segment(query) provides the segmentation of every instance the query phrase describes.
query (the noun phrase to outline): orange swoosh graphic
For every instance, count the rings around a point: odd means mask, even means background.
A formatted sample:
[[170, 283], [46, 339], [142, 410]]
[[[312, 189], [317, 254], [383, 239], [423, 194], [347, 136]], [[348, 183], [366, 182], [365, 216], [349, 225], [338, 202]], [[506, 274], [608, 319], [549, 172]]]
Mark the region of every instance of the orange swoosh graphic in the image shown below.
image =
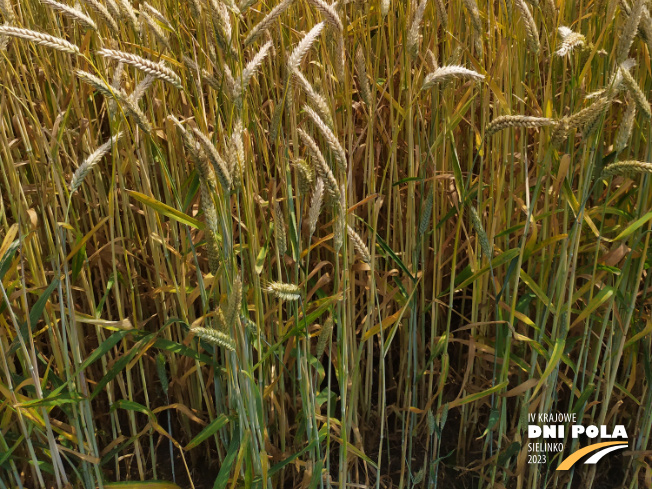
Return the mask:
[[568, 470], [580, 459], [584, 456], [590, 453], [605, 447], [616, 445], [626, 445], [626, 442], [620, 441], [614, 442], [606, 442], [594, 444], [590, 445], [575, 452], [567, 457], [559, 466], [556, 470], [561, 470], [563, 471]]

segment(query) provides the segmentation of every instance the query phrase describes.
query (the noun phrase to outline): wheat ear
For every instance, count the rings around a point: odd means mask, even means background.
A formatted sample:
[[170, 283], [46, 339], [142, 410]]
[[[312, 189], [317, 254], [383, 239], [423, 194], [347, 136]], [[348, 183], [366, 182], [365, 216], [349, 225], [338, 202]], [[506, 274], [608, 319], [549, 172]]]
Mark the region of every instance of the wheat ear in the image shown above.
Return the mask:
[[407, 42], [408, 52], [412, 58], [416, 58], [418, 54], [420, 35], [419, 31], [421, 22], [422, 22], [427, 4], [427, 0], [421, 0], [415, 12], [407, 38]]
[[575, 129], [584, 130], [584, 136], [587, 137], [595, 126], [595, 123], [611, 103], [611, 99], [607, 97], [601, 97], [592, 104], [569, 117], [564, 117], [556, 126], [554, 131], [552, 132], [551, 141], [554, 146], [557, 146], [565, 140], [569, 132]]
[[201, 327], [190, 328], [190, 332], [201, 339], [214, 346], [219, 346], [230, 351], [235, 351], [235, 343], [232, 337], [223, 332], [213, 329]]
[[652, 114], [648, 100], [636, 81], [628, 70], [621, 67], [620, 72], [624, 84], [633, 98], [636, 104], [645, 117], [649, 119], [652, 115]]
[[211, 163], [215, 172], [216, 173], [225, 192], [230, 190], [232, 183], [228, 166], [219, 153], [208, 136], [196, 128], [193, 128], [193, 132], [198, 141]]
[[554, 53], [558, 56], [562, 57], [570, 53], [577, 47], [585, 45], [586, 38], [582, 34], [576, 33], [567, 27], [561, 25], [558, 29], [559, 34], [562, 42], [560, 48]]
[[325, 22], [320, 22], [313, 27], [296, 46], [288, 58], [288, 67], [290, 73], [299, 69], [300, 65], [308, 51], [322, 31], [325, 25]]
[[343, 25], [338, 13], [337, 12], [334, 7], [323, 0], [308, 0], [308, 2], [317, 8], [322, 14], [327, 23], [331, 24], [339, 33], [343, 32]]
[[135, 9], [134, 9], [129, 0], [116, 0], [119, 9], [120, 17], [126, 20], [130, 23], [132, 27], [139, 35], [140, 29]]
[[43, 33], [26, 29], [15, 27], [8, 25], [0, 25], [0, 35], [3, 35], [20, 38], [26, 40], [57, 50], [73, 54], [79, 54], [80, 52], [79, 47], [63, 39]]
[[514, 0], [516, 6], [521, 14], [521, 17], [523, 21], [526, 34], [527, 43], [530, 50], [535, 54], [539, 52], [540, 46], [539, 36], [535, 21], [529, 8], [524, 0]]
[[470, 211], [472, 225], [478, 236], [478, 239], [480, 243], [482, 252], [487, 258], [491, 259], [492, 255], [491, 246], [487, 235], [482, 224], [480, 217], [477, 210], [474, 206], [470, 205], [469, 207]]
[[450, 65], [446, 66], [440, 67], [433, 72], [427, 75], [422, 86], [422, 90], [427, 90], [439, 83], [443, 83], [455, 78], [467, 78], [476, 81], [484, 79], [484, 76], [474, 71], [458, 65]]
[[74, 73], [80, 80], [90, 85], [108, 98], [113, 99], [119, 103], [127, 115], [131, 116], [136, 122], [139, 127], [147, 134], [151, 134], [151, 126], [143, 112], [141, 111], [136, 102], [129, 97], [120, 88], [112, 88], [102, 80], [92, 74], [79, 70]]
[[246, 46], [254, 42], [264, 31], [268, 29], [271, 25], [283, 12], [289, 8], [294, 0], [283, 0], [278, 4], [257, 24], [251, 29], [244, 42]]
[[168, 41], [167, 36], [163, 30], [158, 24], [155, 18], [145, 11], [141, 11], [140, 18], [142, 23], [147, 26], [148, 30], [152, 33], [154, 38], [160, 43], [169, 49], [170, 49], [170, 45]]
[[333, 328], [333, 322], [332, 317], [329, 316], [325, 323], [321, 328], [318, 338], [315, 354], [316, 358], [320, 358], [324, 352], [327, 344], [329, 342]]
[[[192, 59], [183, 54], [182, 59], [187, 68], [191, 73], [196, 74], [199, 78], [205, 82], [212, 88], [217, 91], [221, 91], [221, 82], [213, 75], [203, 68], [200, 68]], [[222, 73], [218, 72], [218, 77], [222, 77]]]
[[[172, 115], [170, 115], [166, 118], [174, 124], [181, 136], [183, 144], [186, 150], [191, 156], [196, 164], [198, 173], [200, 173], [200, 178], [202, 171], [208, 172], [207, 170], [198, 168], [201, 166], [206, 164], [207, 158], [201, 146], [191, 134], [186, 129], [177, 118]], [[209, 183], [207, 178], [203, 178]]]
[[316, 142], [302, 129], [298, 127], [297, 131], [304, 144], [308, 149], [315, 163], [315, 168], [317, 173], [324, 182], [324, 185], [326, 193], [332, 202], [339, 202], [340, 198], [340, 194], [337, 182], [330, 168], [326, 162]]
[[425, 234], [429, 227], [431, 219], [434, 199], [434, 192], [432, 189], [428, 194], [428, 196], [423, 207], [421, 219], [419, 225], [419, 235], [422, 236]]
[[227, 312], [225, 318], [225, 324], [230, 325], [235, 324], [239, 317], [239, 311], [241, 307], [242, 299], [242, 283], [240, 275], [237, 270], [233, 282], [232, 287], [227, 306]]
[[150, 15], [168, 28], [168, 29], [173, 30], [173, 27], [166, 17], [162, 13], [147, 2], [142, 2], [142, 8], [147, 11], [149, 15]]
[[636, 61], [633, 59], [627, 59], [616, 68], [612, 75], [606, 88], [599, 90], [588, 95], [584, 98], [598, 98], [602, 96], [615, 97], [619, 91], [623, 90], [624, 80], [624, 71], [628, 72], [636, 65]]
[[447, 29], [448, 21], [448, 17], [445, 4], [444, 5], [444, 0], [435, 0], [435, 3], [437, 11], [438, 17], [444, 29]]
[[86, 177], [90, 172], [101, 160], [122, 137], [123, 133], [119, 132], [98, 148], [90, 155], [87, 158], [77, 169], [74, 173], [70, 185], [70, 190], [72, 194], [80, 187]]
[[201, 207], [204, 214], [206, 225], [205, 229], [206, 249], [210, 272], [215, 275], [220, 265], [220, 252], [217, 239], [218, 233], [218, 222], [217, 213], [211, 192], [208, 188], [206, 182], [200, 179], [201, 199]]
[[353, 244], [355, 249], [360, 256], [363, 261], [367, 263], [371, 263], [371, 256], [368, 248], [362, 239], [355, 230], [351, 226], [347, 224], [347, 232]]
[[14, 11], [10, 0], [0, 0], [0, 12], [2, 12], [6, 24], [11, 24], [15, 23], [16, 19]]
[[240, 96], [240, 90], [236, 82], [228, 65], [224, 64], [223, 69], [224, 78], [226, 83], [226, 90], [229, 95], [235, 99], [238, 99]]
[[298, 301], [301, 297], [301, 289], [297, 285], [293, 284], [277, 282], [269, 282], [266, 287], [265, 290], [273, 296], [286, 301]]
[[202, 17], [203, 13], [202, 7], [202, 3], [198, 0], [189, 0], [187, 3], [189, 7], [191, 13], [194, 18], [198, 21], [203, 18]]
[[629, 175], [635, 173], [652, 173], [652, 163], [637, 161], [623, 161], [621, 162], [613, 163], [605, 167], [602, 173], [603, 177], [612, 176]]
[[622, 32], [618, 40], [618, 44], [616, 54], [616, 62], [619, 64], [627, 59], [632, 44], [642, 18], [645, 3], [644, 0], [636, 0], [627, 20], [624, 25]]
[[356, 48], [355, 61], [356, 69], [358, 74], [359, 90], [364, 103], [369, 107], [371, 107], [371, 91], [369, 81], [367, 75], [366, 62], [363, 49], [361, 45]]
[[336, 68], [337, 76], [341, 82], [345, 75], [345, 61], [346, 63], [344, 36], [344, 29], [343, 24], [337, 12], [334, 7], [323, 0], [309, 0], [309, 2], [317, 8], [322, 14], [327, 24], [331, 25], [337, 31], [337, 47]]
[[341, 170], [346, 172], [347, 166], [346, 153], [335, 135], [319, 116], [316, 112], [306, 105], [304, 105], [303, 109], [308, 115], [319, 130], [328, 144], [332, 152], [333, 152]]
[[645, 7], [644, 5], [641, 20], [639, 24], [639, 33], [641, 34], [641, 38], [645, 41], [648, 47], [648, 51], [652, 53], [652, 18], [650, 17], [650, 13], [646, 5]]
[[232, 32], [231, 21], [228, 10], [225, 4], [218, 0], [209, 0], [209, 3], [216, 35], [216, 39], [219, 46], [225, 51], [234, 56], [237, 54], [233, 46], [232, 39]]
[[106, 6], [107, 8], [115, 19], [120, 19], [122, 18], [122, 14], [118, 5], [115, 0], [105, 0]]
[[293, 160], [292, 164], [296, 171], [298, 176], [299, 186], [299, 191], [303, 194], [308, 194], [314, 183], [315, 177], [315, 172], [313, 168], [303, 159], [298, 159], [294, 161]]
[[80, 70], [76, 70], [75, 74], [80, 80], [96, 89], [105, 96], [110, 98], [114, 98], [114, 91], [119, 89], [119, 87], [112, 87], [103, 80], [87, 72]]
[[116, 21], [109, 11], [106, 6], [105, 6], [97, 0], [84, 0], [85, 4], [101, 18], [114, 32], [119, 30], [118, 26]]
[[[5, 23], [8, 25], [15, 23], [16, 18], [11, 4], [11, 0], [0, 0], [0, 11], [4, 18]], [[0, 52], [5, 51], [9, 42], [9, 38], [4, 35], [0, 35]]]
[[146, 92], [151, 86], [156, 79], [153, 75], [147, 75], [136, 87], [132, 93], [129, 97], [131, 99], [136, 103], [143, 97]]
[[242, 72], [240, 79], [240, 83], [236, 86], [236, 98], [240, 98], [246, 90], [251, 79], [262, 63], [272, 47], [272, 42], [268, 41], [258, 52], [250, 62], [246, 66]]
[[40, 0], [41, 3], [48, 6], [53, 10], [60, 12], [64, 15], [93, 30], [97, 30], [97, 27], [94, 21], [83, 12], [79, 9], [57, 2], [53, 0]]
[[438, 63], [437, 58], [433, 52], [429, 49], [427, 49], [426, 52], [426, 66], [430, 69], [434, 71], [435, 70], [439, 67]]
[[163, 80], [171, 84], [182, 91], [183, 88], [179, 76], [173, 71], [162, 63], [156, 63], [133, 54], [115, 50], [107, 49], [100, 49], [97, 54], [106, 58], [115, 60], [127, 64], [155, 77]]
[[121, 90], [116, 90], [114, 93], [114, 97], [120, 104], [126, 114], [133, 118], [136, 123], [146, 134], [151, 135], [152, 129], [151, 125], [147, 119], [147, 118], [138, 105], [132, 98], [128, 96]]
[[333, 127], [333, 121], [329, 106], [326, 101], [312, 86], [303, 74], [299, 71], [295, 70], [293, 73], [294, 77], [299, 83], [306, 94], [309, 100], [314, 106], [329, 127]]
[[239, 117], [234, 125], [234, 126], [230, 141], [231, 154], [230, 155], [230, 173], [234, 188], [239, 189], [242, 183], [242, 175], [244, 170], [245, 160], [245, 156], [244, 143], [242, 135], [244, 131], [242, 121]]
[[336, 216], [333, 225], [333, 245], [336, 255], [340, 253], [339, 252], [344, 243], [344, 237], [347, 231], [346, 214], [345, 188], [343, 183], [340, 188], [340, 198], [336, 207]]
[[214, 313], [215, 321], [217, 330], [218, 330], [228, 335], [229, 327], [231, 323], [227, 323], [227, 320], [220, 306], [217, 306]]
[[231, 48], [232, 36], [233, 35], [230, 16], [226, 5], [222, 2], [218, 0], [211, 0], [210, 3], [212, 7], [214, 23], [218, 25], [221, 32], [229, 48]]
[[320, 213], [323, 199], [324, 189], [324, 183], [321, 178], [317, 178], [313, 191], [310, 208], [309, 208], [307, 221], [309, 233], [309, 238], [314, 234]]
[[477, 0], [462, 0], [468, 12], [471, 19], [471, 23], [474, 29], [477, 34], [481, 34], [483, 30], [482, 25], [480, 14], [476, 1]]
[[278, 202], [274, 200], [273, 211], [274, 229], [274, 233], [276, 248], [278, 252], [280, 257], [282, 257], [286, 254], [287, 250], [287, 241], [286, 236], [285, 223], [282, 211], [280, 206]]
[[553, 126], [557, 123], [553, 119], [518, 115], [507, 115], [505, 116], [500, 116], [489, 123], [485, 132], [485, 137], [489, 137], [499, 131], [512, 127], [524, 127], [528, 128]]
[[619, 154], [627, 146], [631, 136], [636, 113], [636, 103], [630, 102], [627, 107], [617, 131], [614, 143], [614, 151]]

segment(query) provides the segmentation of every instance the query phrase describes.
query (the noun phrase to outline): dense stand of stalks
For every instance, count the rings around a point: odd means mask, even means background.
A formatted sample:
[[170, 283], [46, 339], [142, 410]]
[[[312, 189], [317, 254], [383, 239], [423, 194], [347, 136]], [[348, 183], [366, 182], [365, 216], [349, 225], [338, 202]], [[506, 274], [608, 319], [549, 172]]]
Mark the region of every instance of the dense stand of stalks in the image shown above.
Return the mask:
[[[649, 248], [652, 222], [650, 91], [651, 16], [645, 2], [410, 0], [260, 2], [256, 0], [85, 0], [81, 3], [31, 0], [0, 0], [0, 413], [0, 488], [102, 488], [113, 482], [163, 479], [188, 488], [462, 487], [489, 488], [649, 487], [652, 390]], [[626, 452], [564, 472], [554, 470], [562, 459], [585, 442], [566, 437], [564, 453], [549, 453], [545, 464], [528, 464], [527, 413], [573, 412], [583, 423], [626, 426], [629, 446]]]

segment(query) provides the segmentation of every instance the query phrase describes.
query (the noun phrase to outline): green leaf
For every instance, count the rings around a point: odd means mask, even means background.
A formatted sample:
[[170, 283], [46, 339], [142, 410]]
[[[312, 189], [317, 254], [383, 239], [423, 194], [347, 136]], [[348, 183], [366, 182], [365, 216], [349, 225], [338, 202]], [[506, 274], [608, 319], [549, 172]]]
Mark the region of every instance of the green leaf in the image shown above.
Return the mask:
[[158, 338], [155, 342], [153, 346], [162, 350], [182, 355], [210, 365], [215, 366], [214, 359], [205, 354], [202, 354], [193, 349], [181, 344], [162, 338]]
[[571, 413], [579, 414], [580, 410], [588, 399], [593, 393], [595, 389], [595, 384], [591, 383], [581, 392], [580, 396], [574, 404], [573, 408], [571, 409]]
[[632, 234], [641, 227], [649, 220], [652, 218], [652, 211], [650, 211], [631, 224], [616, 237], [613, 241], [618, 241], [624, 239]]
[[[29, 315], [29, 323], [32, 328], [37, 324], [41, 317], [46, 303], [52, 293], [59, 285], [59, 279], [54, 279], [41, 295], [39, 297], [31, 309]], [[18, 349], [20, 345], [18, 338], [15, 338], [6, 354], [9, 356], [13, 355]], [[31, 328], [29, 328], [27, 323], [22, 323], [20, 326], [20, 334], [23, 339], [29, 336], [29, 332]]]
[[183, 206], [184, 212], [187, 212], [195, 198], [200, 186], [199, 175], [195, 172], [193, 175], [189, 185], [186, 192], [186, 197]]
[[[2, 467], [9, 459], [11, 455], [17, 448], [23, 444], [24, 437], [25, 436], [21, 435], [17, 437], [16, 441], [12, 447], [6, 452], [1, 455], [0, 456], [0, 467]], [[5, 467], [5, 469], [9, 469], [9, 467]]]
[[492, 387], [484, 391], [479, 392], [472, 394], [460, 399], [457, 399], [445, 405], [448, 406], [447, 409], [460, 406], [472, 402], [474, 402], [484, 397], [486, 397], [503, 389], [508, 386], [508, 381], [505, 381]]
[[257, 275], [261, 274], [263, 270], [268, 248], [267, 242], [265, 242], [265, 245], [261, 247], [261, 248], [257, 256], [255, 266], [255, 271]]
[[415, 283], [417, 279], [412, 275], [406, 266], [395, 253], [387, 244], [382, 238], [371, 226], [367, 225], [371, 231], [372, 231], [376, 234], [377, 242], [380, 246], [389, 256], [406, 275]]
[[10, 266], [14, 256], [20, 244], [19, 240], [17, 239], [10, 244], [7, 250], [3, 256], [0, 261], [0, 279], [1, 281], [8, 270]]
[[80, 402], [84, 400], [84, 396], [76, 392], [66, 392], [66, 393], [50, 395], [46, 398], [27, 401], [19, 404], [19, 406], [24, 408], [35, 407], [48, 407], [61, 406], [67, 404], [72, 404]]
[[552, 302], [545, 293], [539, 286], [534, 279], [527, 274], [523, 269], [521, 269], [520, 278], [532, 291], [541, 301], [544, 305], [550, 309], [553, 314], [557, 314], [556, 310]]
[[124, 399], [120, 399], [112, 404], [109, 410], [110, 413], [114, 412], [117, 409], [123, 409], [131, 411], [139, 412], [146, 415], [151, 419], [155, 419], [156, 418], [153, 412], [146, 407], [134, 401]]
[[[135, 435], [129, 438], [124, 437], [124, 441], [116, 445], [108, 452], [103, 456], [101, 460], [99, 465], [103, 466], [110, 462], [115, 461], [115, 455], [131, 446], [139, 437]], [[108, 487], [105, 483], [104, 488]]]
[[316, 489], [317, 485], [318, 485], [322, 478], [323, 461], [322, 460], [318, 460], [315, 465], [314, 468], [312, 478], [309, 486], [308, 489]]
[[[317, 443], [317, 441], [313, 439], [311, 443], [304, 448], [303, 449], [275, 465], [269, 470], [268, 475], [271, 476], [278, 472], [286, 466], [313, 448]], [[321, 440], [321, 434], [320, 437]]]
[[37, 324], [41, 317], [43, 313], [44, 308], [50, 296], [54, 290], [58, 287], [59, 283], [59, 279], [55, 278], [46, 289], [40, 296], [30, 311], [29, 317], [30, 321], [30, 325], [32, 328]]
[[652, 332], [652, 320], [648, 320], [646, 326], [643, 330], [636, 334], [625, 343], [624, 348], [625, 349], [629, 348], [635, 343], [643, 338]]
[[460, 198], [463, 202], [465, 198], [465, 189], [463, 179], [463, 175], [461, 167], [457, 153], [453, 131], [449, 130], [451, 149], [450, 153], [452, 156], [452, 164], [454, 176], [454, 180], [457, 188], [456, 189]]
[[423, 181], [423, 177], [408, 177], [399, 180], [392, 184], [392, 187], [401, 185], [405, 183], [414, 182], [419, 182]]
[[[120, 341], [132, 331], [127, 330], [122, 330], [113, 334], [98, 346], [88, 358], [84, 360], [75, 373], [70, 377], [75, 378], [84, 370], [107, 353]], [[65, 382], [52, 392], [56, 394], [60, 392], [68, 385], [68, 381]]]
[[86, 245], [84, 244], [75, 254], [72, 261], [72, 282], [75, 282], [77, 278], [87, 257], [86, 252]]
[[584, 320], [594, 311], [601, 305], [614, 295], [614, 291], [611, 287], [605, 286], [591, 301], [578, 317], [574, 320], [570, 327], [572, 327]]
[[140, 350], [139, 346], [144, 345], [156, 334], [152, 333], [147, 335], [114, 363], [111, 369], [100, 379], [90, 397], [92, 401], [97, 395], [103, 391], [105, 386], [117, 376], [128, 364], [131, 360]]
[[98, 317], [101, 315], [101, 310], [103, 309], [104, 305], [109, 293], [113, 286], [115, 282], [115, 277], [113, 272], [109, 277], [107, 282], [106, 289], [102, 297], [95, 310], [95, 316]]
[[204, 441], [213, 435], [227, 424], [230, 420], [230, 418], [223, 414], [220, 414], [184, 447], [184, 450], [189, 450], [198, 446]]
[[[486, 265], [474, 274], [468, 266], [456, 277], [455, 289], [462, 289], [476, 280], [481, 276], [489, 271], [490, 265]], [[519, 255], [520, 251], [519, 249], [510, 249], [496, 256], [492, 260], [491, 265], [494, 270], [500, 266], [510, 261]], [[440, 298], [450, 293], [450, 287], [439, 295]]]
[[521, 447], [520, 442], [513, 442], [504, 452], [500, 454], [497, 461], [497, 465], [502, 468], [510, 458], [515, 455], [520, 451]]
[[557, 368], [563, 354], [565, 343], [565, 339], [560, 337], [556, 341], [553, 351], [549, 360], [547, 366], [536, 387], [534, 391], [531, 396], [533, 399], [544, 384], [553, 371]]
[[486, 428], [482, 436], [486, 436], [493, 428], [499, 420], [500, 418], [500, 411], [497, 409], [492, 409], [490, 412], [489, 420]]
[[139, 201], [157, 212], [177, 221], [183, 224], [185, 224], [198, 229], [203, 229], [203, 224], [196, 219], [191, 217], [186, 214], [142, 193], [130, 190], [127, 190], [128, 195]]
[[227, 486], [230, 473], [232, 466], [237, 455], [240, 444], [240, 439], [238, 435], [238, 429], [233, 430], [234, 435], [230, 442], [227, 454], [221, 465], [220, 470], [214, 484], [213, 489], [225, 489]]

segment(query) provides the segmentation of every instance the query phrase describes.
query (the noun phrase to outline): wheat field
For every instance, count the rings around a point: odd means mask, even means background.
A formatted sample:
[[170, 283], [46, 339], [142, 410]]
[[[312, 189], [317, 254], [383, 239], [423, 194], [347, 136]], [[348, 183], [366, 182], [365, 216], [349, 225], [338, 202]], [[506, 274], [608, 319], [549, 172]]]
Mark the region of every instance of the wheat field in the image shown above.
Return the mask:
[[[652, 227], [652, 125], [648, 94], [652, 84], [652, 6], [645, 0], [368, 0], [148, 0], [0, 0], [0, 488], [197, 488], [652, 488], [652, 330], [649, 244]], [[597, 463], [556, 471], [562, 459], [590, 441], [563, 436], [564, 450], [532, 464], [528, 446], [528, 415], [571, 412], [584, 424], [626, 427], [628, 448]]]

